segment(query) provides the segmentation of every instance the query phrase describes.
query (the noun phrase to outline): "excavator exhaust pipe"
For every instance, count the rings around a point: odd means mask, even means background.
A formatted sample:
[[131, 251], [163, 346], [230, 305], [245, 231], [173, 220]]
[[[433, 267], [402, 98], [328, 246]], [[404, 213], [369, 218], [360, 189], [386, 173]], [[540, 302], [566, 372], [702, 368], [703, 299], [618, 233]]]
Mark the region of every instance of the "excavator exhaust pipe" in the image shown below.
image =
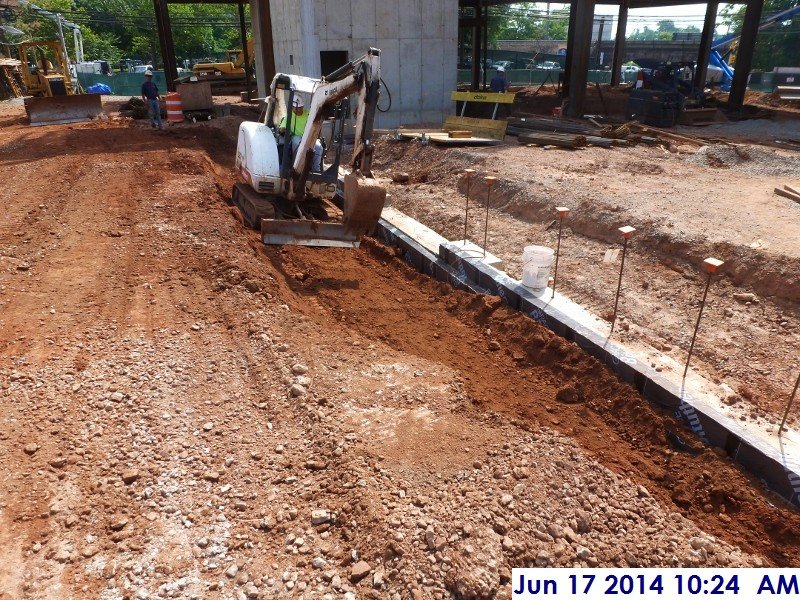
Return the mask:
[[344, 218], [341, 224], [315, 221], [262, 219], [261, 224], [262, 241], [266, 244], [358, 248], [362, 236], [371, 234], [374, 230], [384, 207], [387, 191], [373, 179], [350, 174], [344, 177]]
[[77, 94], [46, 97], [29, 97], [25, 99], [25, 107], [31, 126], [38, 126], [92, 121], [103, 113], [100, 94]]

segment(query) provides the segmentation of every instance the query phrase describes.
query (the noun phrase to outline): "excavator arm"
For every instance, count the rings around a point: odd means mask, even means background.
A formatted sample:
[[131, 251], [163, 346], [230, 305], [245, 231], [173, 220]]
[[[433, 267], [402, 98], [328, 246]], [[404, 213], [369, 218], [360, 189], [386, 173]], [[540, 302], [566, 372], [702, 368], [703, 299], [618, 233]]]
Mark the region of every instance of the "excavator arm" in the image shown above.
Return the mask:
[[365, 55], [343, 66], [321, 80], [317, 87], [313, 91], [307, 124], [296, 155], [290, 175], [289, 198], [293, 200], [302, 199], [305, 193], [305, 184], [311, 169], [314, 145], [320, 134], [325, 115], [328, 109], [350, 95], [358, 93], [358, 103], [356, 107], [356, 125], [355, 144], [351, 164], [352, 170], [370, 178], [373, 150], [372, 134], [376, 108], [378, 103], [380, 80], [380, 50], [371, 47]]

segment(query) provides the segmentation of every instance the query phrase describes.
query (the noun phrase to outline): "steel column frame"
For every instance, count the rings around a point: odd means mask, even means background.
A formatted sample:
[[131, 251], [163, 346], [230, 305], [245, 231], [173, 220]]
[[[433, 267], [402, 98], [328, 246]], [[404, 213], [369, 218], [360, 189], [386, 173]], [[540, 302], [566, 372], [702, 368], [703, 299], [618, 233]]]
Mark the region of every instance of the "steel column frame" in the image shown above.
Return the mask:
[[239, 0], [238, 6], [238, 10], [240, 25], [240, 33], [242, 44], [243, 59], [244, 61], [243, 65], [245, 70], [246, 90], [248, 103], [252, 98], [252, 85], [248, 46], [247, 45], [247, 31], [244, 10], [244, 0]]
[[570, 63], [568, 100], [566, 114], [571, 117], [581, 117], [583, 113], [583, 107], [586, 91], [589, 57], [591, 48], [592, 28], [595, 4], [594, 0], [575, 0], [575, 27], [571, 50], [568, 46], [568, 63]]
[[154, 9], [156, 18], [156, 25], [164, 68], [165, 77], [168, 91], [175, 91], [175, 79], [177, 79], [177, 69], [174, 46], [168, 9], [168, 0], [153, 0]]
[[621, 71], [624, 53], [625, 39], [629, 6], [628, 0], [622, 0], [619, 10], [617, 31], [613, 53], [611, 84], [613, 86], [619, 85], [621, 80]]
[[745, 13], [744, 21], [734, 68], [734, 75], [728, 101], [728, 109], [734, 112], [741, 111], [744, 103], [744, 98], [751, 68], [755, 44], [763, 9], [764, 0], [749, 0]]
[[697, 64], [695, 70], [694, 83], [694, 87], [702, 91], [705, 86], [709, 56], [715, 28], [718, 6], [718, 2], [708, 2], [707, 7], [698, 55]]
[[472, 32], [472, 58], [471, 91], [478, 91], [480, 87], [481, 48], [482, 27], [481, 23], [482, 19], [482, 7], [479, 2], [475, 7], [475, 20]]

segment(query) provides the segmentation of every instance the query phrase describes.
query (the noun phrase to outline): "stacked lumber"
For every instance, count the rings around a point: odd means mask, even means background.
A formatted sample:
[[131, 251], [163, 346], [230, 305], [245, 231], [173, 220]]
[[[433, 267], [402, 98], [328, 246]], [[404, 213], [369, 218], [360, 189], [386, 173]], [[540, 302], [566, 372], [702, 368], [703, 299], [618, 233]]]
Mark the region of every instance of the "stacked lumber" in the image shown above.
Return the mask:
[[24, 88], [18, 68], [21, 64], [20, 61], [14, 59], [0, 58], [0, 99], [4, 100], [14, 98], [18, 98], [24, 96]]
[[587, 144], [587, 139], [584, 135], [565, 133], [552, 133], [535, 131], [531, 131], [518, 135], [518, 140], [520, 143], [544, 146], [554, 146], [568, 148], [578, 148]]
[[574, 121], [563, 118], [534, 117], [516, 118], [509, 119], [507, 133], [511, 134], [512, 130], [523, 133], [529, 131], [542, 131], [556, 133], [567, 133], [583, 135], [600, 135], [600, 129], [580, 121]]
[[631, 144], [628, 138], [630, 131], [627, 124], [618, 126], [600, 127], [580, 121], [559, 118], [537, 117], [526, 117], [522, 118], [510, 119], [507, 131], [508, 134], [518, 136], [521, 142], [523, 136], [554, 135], [561, 141], [560, 147], [575, 147], [573, 138], [577, 135], [581, 140], [580, 145], [587, 145], [607, 148]]

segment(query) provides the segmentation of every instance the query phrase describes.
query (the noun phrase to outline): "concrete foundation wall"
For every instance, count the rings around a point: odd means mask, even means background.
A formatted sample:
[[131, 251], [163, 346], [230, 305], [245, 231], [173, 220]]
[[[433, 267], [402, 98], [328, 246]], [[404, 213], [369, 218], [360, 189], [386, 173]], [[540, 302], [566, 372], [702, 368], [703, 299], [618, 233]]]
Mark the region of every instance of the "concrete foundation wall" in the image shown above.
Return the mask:
[[[381, 76], [392, 95], [391, 111], [376, 116], [376, 127], [386, 128], [409, 124], [428, 123], [440, 125], [446, 115], [455, 109], [449, 95], [456, 87], [458, 0], [269, 0], [272, 11], [273, 35], [277, 71], [321, 77], [319, 52], [324, 51], [347, 51], [350, 61], [363, 55], [370, 46], [381, 49]], [[384, 109], [390, 102], [383, 86], [379, 106]], [[303, 10], [306, 1], [310, 6]]]
[[304, 63], [306, 47], [303, 34], [303, 23], [304, 5], [311, 0], [269, 0], [272, 24], [272, 33], [276, 72], [288, 73], [311, 76], [316, 74], [306, 72]]

